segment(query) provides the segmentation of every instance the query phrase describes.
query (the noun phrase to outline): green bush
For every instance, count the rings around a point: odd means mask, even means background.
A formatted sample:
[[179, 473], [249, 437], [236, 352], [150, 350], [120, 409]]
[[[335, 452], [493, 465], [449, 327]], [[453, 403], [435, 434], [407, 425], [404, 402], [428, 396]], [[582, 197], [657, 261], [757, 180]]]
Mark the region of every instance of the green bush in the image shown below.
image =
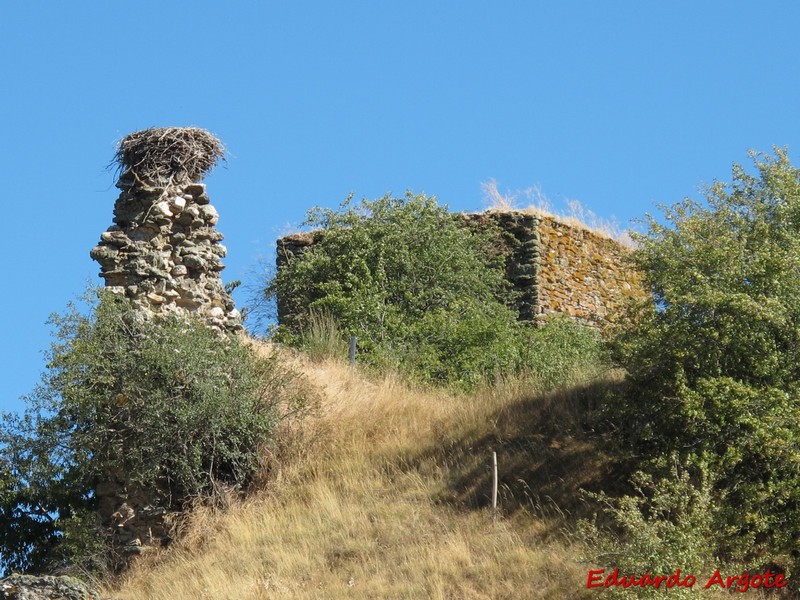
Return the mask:
[[344, 338], [354, 335], [358, 338], [360, 361], [381, 368], [397, 368], [425, 381], [468, 385], [517, 361], [518, 350], [512, 339], [517, 326], [514, 312], [504, 301], [511, 293], [500, 270], [496, 239], [491, 232], [480, 232], [462, 227], [433, 198], [409, 194], [403, 199], [387, 197], [356, 204], [348, 198], [338, 210], [316, 209], [310, 211], [305, 225], [325, 231], [320, 241], [277, 273], [267, 289], [272, 294], [279, 294], [287, 306], [290, 317], [279, 332], [283, 340], [295, 344], [315, 313], [324, 313], [334, 318]]
[[[694, 587], [701, 589], [715, 568], [726, 568], [715, 556], [715, 532], [713, 527], [715, 507], [709, 479], [701, 475], [693, 481], [687, 469], [683, 469], [673, 462], [665, 477], [656, 480], [646, 472], [637, 472], [633, 479], [635, 494], [612, 499], [604, 493], [586, 495], [600, 502], [611, 526], [599, 526], [596, 521], [581, 520], [578, 525], [578, 534], [590, 551], [589, 561], [604, 570], [603, 579], [617, 569], [620, 577], [668, 576], [680, 569], [682, 579], [691, 574], [698, 580]], [[651, 598], [662, 597], [666, 589], [663, 584], [658, 588], [650, 586], [626, 588], [614, 587], [609, 590], [608, 598]], [[695, 589], [676, 587], [668, 591], [671, 598], [694, 597]]]
[[291, 374], [282, 373], [272, 359], [259, 358], [240, 338], [225, 337], [200, 324], [169, 317], [155, 322], [143, 322], [124, 299], [102, 291], [87, 317], [73, 306], [64, 316], [54, 316], [55, 336], [46, 373], [37, 389], [27, 398], [28, 408], [23, 416], [4, 415], [0, 436], [0, 551], [6, 570], [50, 570], [97, 553], [98, 547], [89, 548], [96, 523], [93, 491], [99, 482], [115, 478], [160, 492], [167, 507], [180, 508], [191, 499], [215, 493], [220, 485], [244, 489], [258, 469], [263, 445], [269, 444], [281, 413], [278, 406], [298, 407], [303, 398], [289, 386]]
[[522, 363], [524, 370], [534, 377], [539, 387], [543, 389], [552, 389], [577, 383], [588, 381], [598, 376], [609, 367], [609, 359], [606, 346], [596, 330], [578, 323], [568, 317], [556, 315], [547, 319], [537, 327], [526, 327], [521, 338], [522, 348]]
[[[328, 348], [346, 348], [346, 338], [357, 336], [360, 362], [374, 367], [396, 369], [421, 382], [471, 388], [480, 383], [533, 370], [549, 385], [563, 376], [565, 361], [585, 360], [584, 350], [591, 346], [590, 361], [597, 356], [597, 339], [574, 324], [538, 328], [518, 322], [513, 303], [514, 295], [505, 277], [500, 230], [490, 228], [482, 231], [462, 226], [433, 198], [408, 193], [403, 199], [387, 197], [355, 204], [350, 198], [337, 210], [312, 209], [305, 224], [324, 232], [320, 240], [301, 256], [282, 268], [268, 284], [267, 293], [280, 296], [288, 314], [278, 333], [279, 340], [307, 349], [312, 339]], [[320, 314], [333, 321], [341, 339], [338, 344], [320, 333], [318, 320]]]
[[646, 461], [675, 453], [683, 464], [699, 464], [715, 475], [714, 498], [721, 510], [715, 511], [715, 529], [723, 533], [718, 550], [724, 558], [760, 565], [775, 561], [787, 569], [797, 569], [796, 546], [800, 536], [800, 433], [795, 425], [800, 418], [800, 196], [800, 172], [791, 165], [785, 152], [778, 149], [773, 157], [753, 154], [757, 175], [751, 175], [734, 165], [732, 185], [717, 183], [707, 188], [705, 202], [686, 200], [666, 209], [664, 224], [650, 217], [648, 233], [638, 236], [639, 248], [633, 256], [655, 301], [635, 308], [615, 344], [615, 357], [629, 372], [628, 391], [611, 408], [610, 421], [632, 451]]

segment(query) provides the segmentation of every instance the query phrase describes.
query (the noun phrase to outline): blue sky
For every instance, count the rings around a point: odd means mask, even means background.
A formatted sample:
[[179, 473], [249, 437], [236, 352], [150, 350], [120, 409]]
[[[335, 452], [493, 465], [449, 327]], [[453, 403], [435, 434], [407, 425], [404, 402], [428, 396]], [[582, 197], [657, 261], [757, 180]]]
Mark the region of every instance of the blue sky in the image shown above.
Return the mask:
[[[747, 162], [747, 149], [770, 150], [774, 144], [800, 152], [800, 47], [797, 40], [800, 4], [793, 1], [561, 1], [539, 2], [411, 1], [178, 2], [141, 0], [137, 2], [5, 2], [0, 10], [0, 176], [5, 224], [0, 240], [4, 260], [1, 410], [19, 410], [19, 397], [33, 388], [44, 366], [42, 353], [51, 341], [46, 319], [99, 277], [88, 253], [111, 222], [115, 192], [113, 174], [106, 170], [118, 138], [145, 127], [195, 125], [216, 133], [230, 149], [229, 162], [206, 179], [229, 253], [223, 278], [251, 281], [260, 257], [270, 257], [275, 238], [297, 226], [313, 205], [335, 206], [350, 193], [371, 198], [408, 189], [435, 195], [454, 210], [483, 210], [481, 183], [495, 178], [502, 192], [538, 186], [557, 208], [574, 198], [596, 213], [623, 223], [696, 192], [701, 183], [729, 179], [732, 162]], [[236, 292], [238, 304], [246, 304], [246, 294]]]

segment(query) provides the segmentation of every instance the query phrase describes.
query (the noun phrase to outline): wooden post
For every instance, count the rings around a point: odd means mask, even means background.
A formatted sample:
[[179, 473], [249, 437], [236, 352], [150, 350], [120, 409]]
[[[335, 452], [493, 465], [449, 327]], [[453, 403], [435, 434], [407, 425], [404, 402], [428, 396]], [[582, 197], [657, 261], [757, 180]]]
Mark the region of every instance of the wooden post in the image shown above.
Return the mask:
[[492, 500], [492, 516], [493, 524], [496, 524], [497, 510], [498, 475], [497, 455], [496, 451], [493, 451], [493, 477]]
[[356, 346], [357, 340], [356, 336], [351, 336], [349, 346], [349, 363], [352, 368], [355, 364], [356, 360]]

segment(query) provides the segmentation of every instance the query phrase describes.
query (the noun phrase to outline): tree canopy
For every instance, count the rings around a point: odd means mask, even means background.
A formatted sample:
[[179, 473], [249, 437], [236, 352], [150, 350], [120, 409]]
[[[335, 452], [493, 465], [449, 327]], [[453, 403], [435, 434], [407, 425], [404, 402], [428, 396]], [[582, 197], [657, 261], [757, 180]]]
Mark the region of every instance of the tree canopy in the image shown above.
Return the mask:
[[273, 359], [260, 358], [238, 337], [223, 337], [202, 324], [174, 317], [145, 322], [124, 298], [100, 291], [84, 313], [73, 306], [64, 314], [51, 317], [56, 331], [46, 371], [36, 389], [26, 398], [27, 408], [23, 415], [4, 415], [0, 424], [0, 570], [50, 571], [76, 565], [100, 569], [106, 565], [106, 537], [97, 519], [97, 484], [115, 479], [153, 491], [164, 508], [174, 511], [193, 499], [218, 493], [218, 484], [244, 489], [261, 464], [261, 451], [269, 442], [282, 410], [299, 408], [304, 398], [300, 389], [288, 384], [293, 374], [278, 368]]
[[734, 164], [732, 184], [711, 184], [701, 202], [687, 199], [665, 209], [663, 222], [648, 216], [648, 232], [639, 236], [635, 259], [653, 299], [636, 307], [616, 343], [616, 358], [629, 372], [629, 391], [614, 407], [613, 420], [638, 456], [664, 466], [669, 456], [695, 468], [700, 479], [713, 480], [716, 497], [714, 527], [720, 555], [767, 564], [771, 559], [796, 568], [795, 548], [800, 532], [800, 362], [800, 171], [790, 163], [785, 150], [776, 149], [773, 155], [752, 153], [756, 173]]

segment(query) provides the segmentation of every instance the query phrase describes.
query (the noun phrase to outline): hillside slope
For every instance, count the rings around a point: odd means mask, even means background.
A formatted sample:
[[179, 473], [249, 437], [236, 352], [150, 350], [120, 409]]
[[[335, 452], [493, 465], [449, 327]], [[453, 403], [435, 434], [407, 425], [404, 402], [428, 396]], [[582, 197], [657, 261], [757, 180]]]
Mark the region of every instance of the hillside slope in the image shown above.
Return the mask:
[[[412, 389], [393, 379], [371, 380], [337, 362], [313, 363], [297, 355], [290, 359], [321, 392], [318, 409], [291, 428], [291, 442], [272, 463], [264, 489], [246, 501], [233, 501], [227, 510], [199, 509], [186, 527], [186, 540], [152, 559], [144, 560], [122, 580], [108, 585], [105, 594], [119, 600], [163, 600], [307, 598], [456, 599], [521, 598], [574, 598], [585, 592], [588, 564], [580, 562], [581, 549], [565, 532], [585, 508], [578, 492], [580, 487], [596, 488], [614, 478], [610, 459], [594, 436], [585, 433], [593, 389], [581, 387], [548, 396], [534, 394], [512, 386], [499, 386], [467, 397], [429, 390]], [[498, 452], [500, 479], [499, 518], [494, 526], [491, 517], [491, 451]]]

